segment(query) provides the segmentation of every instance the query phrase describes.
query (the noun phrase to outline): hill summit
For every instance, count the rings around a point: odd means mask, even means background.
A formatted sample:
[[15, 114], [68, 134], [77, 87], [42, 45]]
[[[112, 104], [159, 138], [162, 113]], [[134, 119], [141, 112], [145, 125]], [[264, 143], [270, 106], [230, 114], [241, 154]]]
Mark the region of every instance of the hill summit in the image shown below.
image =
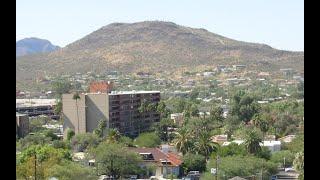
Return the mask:
[[50, 53], [19, 57], [17, 61], [17, 81], [34, 77], [36, 73], [43, 72], [59, 74], [64, 73], [85, 72], [89, 71], [100, 72], [115, 70], [129, 73], [143, 70], [156, 72], [165, 70], [173, 72], [181, 68], [194, 68], [198, 66], [208, 65], [229, 64], [244, 64], [249, 67], [256, 68], [276, 70], [289, 67], [303, 71], [303, 67], [304, 53], [278, 50], [264, 44], [250, 43], [235, 40], [215, 34], [204, 29], [192, 28], [178, 25], [172, 22], [152, 21], [146, 21], [134, 23], [113, 23], [103, 27], [57, 51]]
[[53, 45], [50, 41], [43, 39], [36, 38], [32, 37], [33, 38], [25, 38], [16, 42], [16, 56], [21, 56], [33, 54], [38, 53], [51, 52], [56, 50], [59, 49], [59, 46], [57, 46]]

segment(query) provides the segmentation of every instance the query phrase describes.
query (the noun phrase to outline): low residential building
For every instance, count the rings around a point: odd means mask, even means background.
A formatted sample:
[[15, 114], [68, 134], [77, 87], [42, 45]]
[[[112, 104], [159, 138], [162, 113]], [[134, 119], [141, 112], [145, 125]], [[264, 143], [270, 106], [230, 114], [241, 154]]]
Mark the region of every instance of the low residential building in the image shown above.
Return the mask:
[[275, 141], [276, 140], [276, 136], [274, 135], [266, 135], [264, 139], [266, 141]]
[[134, 137], [138, 135], [139, 133], [147, 131], [154, 123], [160, 121], [160, 114], [154, 110], [142, 112], [138, 111], [143, 101], [156, 105], [160, 100], [160, 91], [123, 91], [117, 92], [113, 91], [110, 93], [85, 93], [79, 94], [80, 99], [74, 100], [73, 98], [73, 94], [63, 94], [62, 99], [63, 106], [64, 132], [65, 136], [68, 128], [75, 130], [75, 134], [89, 132], [93, 132], [97, 128], [99, 121], [104, 120], [106, 121], [106, 128], [116, 128], [121, 134]]
[[149, 173], [148, 176], [154, 176], [158, 178], [161, 178], [167, 175], [174, 174], [172, 175], [178, 176], [177, 177], [181, 175], [182, 171], [181, 170], [182, 158], [178, 155], [172, 152], [167, 149], [151, 148], [130, 148], [130, 152], [131, 151], [138, 153], [142, 157], [143, 161], [140, 166], [143, 167], [152, 166], [156, 167], [154, 171]]
[[281, 138], [278, 139], [283, 142], [288, 143], [292, 142], [292, 140], [297, 136], [295, 135], [289, 135], [285, 136]]
[[204, 72], [203, 75], [205, 77], [210, 77], [214, 75], [216, 73], [212, 72]]
[[212, 141], [217, 143], [221, 144], [225, 142], [227, 142], [227, 135], [214, 135], [216, 136], [212, 136], [211, 139]]
[[16, 135], [20, 138], [22, 138], [26, 136], [27, 134], [28, 136], [29, 130], [29, 119], [28, 115], [24, 114], [16, 113]]
[[242, 70], [246, 68], [246, 65], [233, 65], [232, 68], [233, 66], [233, 70]]

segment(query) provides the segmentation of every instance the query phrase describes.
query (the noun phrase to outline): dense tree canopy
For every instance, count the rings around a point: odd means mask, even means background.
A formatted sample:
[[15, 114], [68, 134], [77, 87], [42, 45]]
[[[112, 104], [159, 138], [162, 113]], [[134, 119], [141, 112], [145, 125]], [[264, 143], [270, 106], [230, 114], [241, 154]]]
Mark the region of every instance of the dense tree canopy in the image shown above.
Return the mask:
[[116, 179], [118, 179], [127, 175], [135, 174], [139, 174], [142, 171], [138, 165], [141, 160], [140, 156], [137, 154], [132, 152], [127, 149], [123, 145], [114, 143], [110, 143], [102, 142], [97, 148], [93, 150], [91, 155], [96, 158], [97, 170], [99, 174], [103, 174], [114, 177]]
[[143, 133], [141, 134], [135, 139], [134, 144], [140, 147], [156, 147], [160, 145], [161, 143], [161, 139], [154, 133]]
[[[265, 177], [266, 176], [267, 177], [273, 174], [277, 171], [277, 165], [271, 162], [267, 162], [266, 160], [252, 156], [244, 156], [234, 155], [236, 156], [232, 156], [222, 157], [220, 159], [219, 167], [219, 171], [218, 175], [222, 180], [223, 177], [230, 178], [237, 176], [244, 177], [246, 176], [257, 175], [262, 171]], [[208, 168], [206, 169], [211, 169], [212, 167], [216, 167], [216, 160], [212, 158], [210, 162], [209, 160]], [[209, 179], [210, 176], [212, 180], [212, 174], [204, 176], [205, 177], [201, 179]]]
[[202, 172], [205, 171], [206, 167], [206, 161], [205, 157], [199, 154], [196, 154], [188, 153], [184, 156], [183, 157], [183, 165], [182, 165], [185, 172], [194, 171], [198, 171]]

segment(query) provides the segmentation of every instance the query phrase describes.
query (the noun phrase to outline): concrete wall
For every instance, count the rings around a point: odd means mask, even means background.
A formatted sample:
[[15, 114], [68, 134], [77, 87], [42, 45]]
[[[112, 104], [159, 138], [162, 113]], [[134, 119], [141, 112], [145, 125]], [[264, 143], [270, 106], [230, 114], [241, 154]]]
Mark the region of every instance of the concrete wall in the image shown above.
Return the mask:
[[[97, 128], [99, 121], [102, 120], [102, 119], [107, 121], [107, 125], [106, 130], [109, 126], [109, 99], [107, 94], [88, 94], [86, 97], [86, 107], [87, 105], [86, 112], [86, 119], [87, 117], [86, 126], [86, 131], [89, 132], [93, 132], [93, 130]], [[104, 133], [106, 132], [105, 130]]]
[[[76, 134], [86, 132], [85, 113], [85, 95], [79, 93], [80, 99], [77, 100], [77, 101], [73, 99], [73, 94], [63, 94], [62, 97], [63, 110], [62, 110], [64, 122], [63, 128], [64, 130], [64, 134], [66, 137], [66, 133], [68, 128], [73, 129]], [[78, 130], [78, 117], [79, 119], [79, 133]], [[77, 105], [78, 107], [78, 114], [77, 111]]]

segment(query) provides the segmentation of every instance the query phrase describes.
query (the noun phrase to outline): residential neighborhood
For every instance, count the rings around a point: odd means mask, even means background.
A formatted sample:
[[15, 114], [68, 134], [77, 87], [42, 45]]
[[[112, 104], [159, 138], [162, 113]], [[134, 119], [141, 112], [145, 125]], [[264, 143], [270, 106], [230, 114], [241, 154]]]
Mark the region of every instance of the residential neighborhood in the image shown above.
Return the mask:
[[285, 180], [304, 180], [304, 52], [303, 23], [304, 5], [303, 0], [289, 1], [212, 1], [208, 0], [190, 1], [134, 1], [126, 0], [120, 1], [26, 1], [16, 0], [16, 180]]

